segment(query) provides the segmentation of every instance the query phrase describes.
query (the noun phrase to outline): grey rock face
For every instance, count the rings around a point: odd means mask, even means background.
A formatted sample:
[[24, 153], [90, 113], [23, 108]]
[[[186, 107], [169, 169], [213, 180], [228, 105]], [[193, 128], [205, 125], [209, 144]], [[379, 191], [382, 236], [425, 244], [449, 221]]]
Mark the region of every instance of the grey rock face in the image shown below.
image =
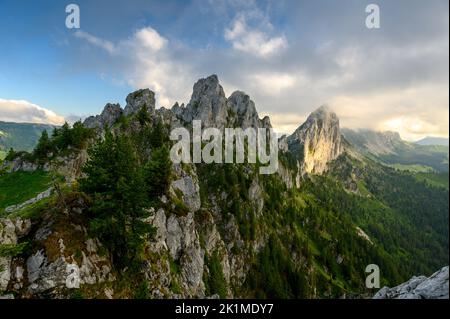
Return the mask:
[[252, 183], [249, 189], [249, 198], [251, 201], [255, 209], [256, 216], [260, 216], [262, 213], [264, 205], [264, 200], [263, 191], [260, 185], [256, 179], [252, 182]]
[[339, 122], [337, 115], [326, 106], [322, 106], [311, 114], [305, 122], [287, 139], [290, 150], [301, 154], [302, 168], [303, 173], [313, 173], [320, 174], [324, 172], [328, 169], [328, 163], [338, 157], [343, 151]]
[[373, 298], [374, 299], [449, 299], [449, 268], [447, 265], [432, 275], [428, 278], [424, 276], [414, 277], [402, 284], [393, 288], [384, 287], [377, 292]]
[[43, 165], [39, 165], [35, 163], [30, 162], [21, 156], [14, 158], [14, 160], [10, 161], [5, 161], [0, 168], [1, 169], [5, 168], [7, 172], [15, 172], [20, 171], [29, 172], [33, 172], [39, 169], [46, 171], [49, 171], [50, 168], [48, 164]]
[[88, 158], [88, 154], [86, 149], [83, 149], [78, 152], [73, 153], [66, 156], [58, 157], [51, 163], [51, 168], [56, 171], [60, 174], [65, 177], [65, 180], [69, 183], [73, 182], [82, 175], [82, 168]]
[[155, 93], [148, 89], [141, 89], [129, 94], [126, 99], [127, 104], [124, 110], [124, 115], [128, 115], [137, 113], [144, 106], [151, 115], [155, 112]]
[[195, 83], [190, 101], [186, 107], [177, 103], [171, 109], [172, 113], [183, 122], [188, 124], [195, 120], [202, 120], [202, 127], [215, 127], [221, 129], [228, 127], [240, 127], [244, 129], [251, 127], [271, 128], [270, 119], [267, 117], [260, 119], [256, 110], [254, 103], [246, 93], [239, 91], [234, 92], [227, 100], [223, 89], [219, 82], [217, 75], [212, 75], [206, 78], [201, 79]]
[[83, 123], [84, 126], [90, 128], [97, 128], [102, 129], [106, 126], [111, 127], [119, 118], [123, 112], [119, 104], [113, 104], [109, 103], [105, 105], [105, 106], [101, 114], [95, 116], [91, 116], [85, 119]]
[[200, 208], [201, 202], [200, 203], [199, 187], [198, 183], [190, 176], [188, 175], [172, 182], [171, 187], [175, 190], [180, 190], [182, 193], [183, 201], [189, 209], [191, 211], [196, 211]]
[[216, 75], [212, 75], [206, 78], [201, 79], [194, 84], [192, 96], [190, 101], [182, 115], [183, 120], [189, 123], [193, 120], [202, 120], [202, 127], [214, 127], [221, 128], [225, 127], [227, 119], [227, 114], [226, 99], [224, 91]]
[[[18, 218], [13, 220], [9, 219], [0, 219], [0, 245], [17, 245], [19, 237], [25, 236], [29, 232], [31, 228], [31, 224], [30, 220], [25, 220]], [[10, 281], [14, 274], [14, 268], [12, 265], [12, 257], [0, 257], [0, 291], [6, 290]]]
[[245, 129], [249, 127], [253, 127], [256, 128], [260, 127], [271, 128], [270, 121], [268, 121], [268, 117], [263, 120], [260, 120], [254, 103], [247, 94], [241, 91], [234, 91], [227, 101], [227, 105], [235, 116], [233, 126], [238, 127]]
[[86, 242], [86, 251], [81, 250], [82, 260], [79, 265], [73, 260], [72, 256], [65, 256], [65, 248], [63, 240], [60, 238], [60, 255], [52, 263], [48, 259], [44, 249], [39, 250], [28, 258], [26, 262], [26, 266], [28, 274], [28, 291], [32, 294], [38, 295], [41, 293], [54, 289], [58, 290], [65, 287], [70, 288], [77, 288], [82, 284], [90, 284], [101, 283], [107, 281], [112, 281], [115, 279], [110, 272], [112, 268], [107, 258], [99, 256], [97, 252], [100, 244], [97, 239], [88, 239]]

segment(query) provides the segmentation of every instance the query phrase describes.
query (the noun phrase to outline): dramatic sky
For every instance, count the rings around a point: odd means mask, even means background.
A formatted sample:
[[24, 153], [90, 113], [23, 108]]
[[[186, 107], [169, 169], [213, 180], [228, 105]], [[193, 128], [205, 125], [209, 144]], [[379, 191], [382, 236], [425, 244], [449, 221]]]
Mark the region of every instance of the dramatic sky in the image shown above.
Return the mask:
[[[305, 120], [308, 114], [322, 104], [327, 104], [336, 111], [344, 127], [399, 131], [403, 138], [414, 141], [428, 135], [448, 137], [449, 123], [449, 4], [448, 0], [415, 1], [411, 0], [367, 1], [363, 0], [267, 1], [232, 0], [154, 1], [146, 0], [117, 1], [105, 0], [75, 1], [81, 12], [81, 29], [67, 29], [65, 7], [72, 2], [44, 0], [40, 1], [0, 0], [0, 119], [9, 121], [58, 123], [81, 116], [99, 113], [107, 102], [118, 102], [124, 107], [126, 94], [138, 88], [149, 87], [157, 93], [157, 106], [171, 107], [175, 101], [188, 103], [195, 80], [217, 73], [228, 97], [237, 88], [252, 96], [261, 115], [269, 115], [277, 131], [290, 133]], [[381, 11], [381, 29], [366, 29], [366, 6], [370, 3], [377, 3]]]

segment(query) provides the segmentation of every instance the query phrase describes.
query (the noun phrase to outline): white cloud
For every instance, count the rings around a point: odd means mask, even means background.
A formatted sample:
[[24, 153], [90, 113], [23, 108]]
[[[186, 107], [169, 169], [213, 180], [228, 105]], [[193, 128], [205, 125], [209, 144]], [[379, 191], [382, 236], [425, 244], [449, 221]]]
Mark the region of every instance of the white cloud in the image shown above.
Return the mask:
[[281, 93], [285, 90], [293, 87], [300, 84], [299, 81], [299, 76], [295, 74], [286, 73], [268, 72], [254, 74], [248, 76], [249, 80], [254, 88], [259, 90], [263, 90], [266, 95], [277, 95]]
[[244, 15], [239, 15], [234, 21], [231, 27], [226, 29], [224, 35], [226, 40], [230, 42], [235, 50], [241, 51], [256, 56], [267, 58], [287, 48], [288, 44], [286, 39], [284, 36], [272, 37], [260, 30], [248, 26]]
[[[205, 44], [205, 48], [188, 46], [172, 38], [166, 38], [151, 27], [142, 28], [131, 34], [129, 38], [112, 43], [86, 34], [80, 38], [108, 52], [112, 58], [110, 66], [120, 73], [108, 76], [119, 78], [134, 88], [148, 87], [156, 92], [158, 105], [169, 107], [176, 101], [188, 102], [194, 81], [201, 77], [216, 73], [229, 96], [233, 89], [243, 90], [253, 99], [259, 112], [270, 116], [276, 131], [290, 133], [298, 127], [312, 110], [325, 103], [333, 106], [341, 120], [342, 126], [353, 128], [369, 128], [378, 130], [395, 129], [406, 139], [418, 139], [427, 135], [448, 136], [448, 32], [442, 31], [445, 36], [426, 36], [403, 39], [389, 39], [393, 32], [371, 33], [345, 29], [345, 35], [340, 34], [341, 30], [328, 29], [325, 35], [319, 31], [325, 18], [310, 20], [315, 22], [307, 25], [313, 30], [319, 29], [311, 38], [300, 29], [291, 30], [290, 35], [298, 31], [298, 38], [291, 36], [287, 39], [270, 21], [270, 10], [258, 10], [256, 4], [235, 0], [239, 10], [227, 11], [230, 1], [219, 2], [224, 5], [219, 11], [217, 29], [211, 29], [212, 34], [222, 36], [232, 45], [227, 49], [215, 46], [214, 42]], [[332, 24], [338, 28], [342, 21]]]
[[341, 95], [336, 97], [331, 100], [330, 104], [340, 117], [342, 126], [353, 128], [368, 128], [381, 131], [389, 130], [399, 132], [403, 139], [415, 141], [430, 135], [435, 136], [448, 137], [449, 117], [449, 112], [448, 108], [443, 108], [442, 105], [448, 105], [448, 87], [432, 85], [423, 85], [423, 86], [404, 88], [406, 89], [395, 89], [363, 94], [345, 95]]
[[147, 48], [153, 51], [158, 51], [166, 47], [168, 40], [163, 37], [159, 35], [157, 31], [156, 31], [150, 27], [145, 27], [147, 28], [139, 29], [135, 34], [133, 40], [135, 40], [138, 44], [139, 45], [145, 48]]
[[0, 120], [4, 121], [15, 122], [39, 123], [48, 124], [59, 125], [63, 124], [65, 120], [63, 116], [58, 115], [52, 111], [29, 102], [24, 100], [15, 100], [1, 99], [0, 97]]
[[104, 50], [113, 57], [124, 60], [127, 68], [122, 74], [126, 83], [134, 88], [149, 88], [155, 92], [158, 105], [167, 107], [171, 107], [175, 101], [187, 99], [189, 95], [188, 83], [192, 80], [189, 75], [189, 66], [178, 61], [172, 57], [173, 49], [170, 44], [169, 40], [160, 35], [157, 31], [150, 27], [145, 27], [135, 31], [130, 38], [113, 43], [83, 32], [82, 36], [75, 34], [78, 38], [86, 40], [87, 42]]
[[99, 47], [103, 49], [109, 53], [112, 54], [116, 53], [116, 49], [115, 45], [111, 42], [94, 36], [86, 32], [79, 30], [75, 32], [75, 36], [78, 38], [86, 40], [86, 41], [95, 46]]

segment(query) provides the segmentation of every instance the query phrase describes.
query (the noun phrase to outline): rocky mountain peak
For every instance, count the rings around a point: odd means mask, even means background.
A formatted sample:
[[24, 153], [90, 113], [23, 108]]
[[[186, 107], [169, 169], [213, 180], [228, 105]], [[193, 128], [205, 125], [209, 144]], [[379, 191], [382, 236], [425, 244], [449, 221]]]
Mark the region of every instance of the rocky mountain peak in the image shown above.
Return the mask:
[[200, 79], [194, 84], [193, 88], [193, 92], [191, 98], [191, 103], [196, 101], [200, 101], [202, 98], [207, 97], [213, 100], [217, 100], [218, 98], [225, 97], [225, 94], [223, 89], [219, 82], [218, 76], [214, 74], [204, 78]]
[[123, 111], [119, 104], [107, 103], [104, 108], [101, 114], [95, 116], [91, 116], [85, 119], [83, 125], [89, 128], [102, 128], [106, 126], [111, 127], [123, 113]]
[[194, 85], [191, 99], [182, 113], [177, 108], [177, 111], [183, 120], [189, 123], [193, 120], [201, 120], [204, 127], [213, 127], [224, 128], [227, 121], [227, 112], [225, 92], [219, 82], [217, 75], [212, 75], [208, 77], [198, 80]]
[[249, 127], [264, 127], [269, 128], [271, 127], [270, 120], [267, 116], [261, 121], [259, 117], [256, 109], [255, 104], [245, 92], [239, 91], [234, 91], [231, 95], [227, 100], [227, 105], [231, 111], [229, 115], [231, 117], [230, 122], [234, 122], [234, 126], [239, 127], [245, 129]]
[[141, 89], [129, 94], [126, 99], [127, 104], [124, 110], [124, 115], [128, 115], [137, 113], [142, 107], [146, 107], [149, 113], [153, 114], [155, 110], [155, 93], [148, 89]]
[[322, 123], [334, 125], [339, 125], [339, 119], [334, 111], [332, 111], [330, 107], [326, 105], [322, 105], [308, 116], [306, 123], [310, 122]]
[[256, 110], [255, 104], [247, 94], [241, 91], [234, 91], [227, 100], [223, 88], [220, 84], [217, 75], [212, 75], [208, 77], [200, 79], [194, 84], [193, 91], [190, 101], [186, 107], [177, 103], [172, 107], [172, 112], [186, 123], [190, 123], [194, 120], [202, 120], [202, 127], [216, 127], [221, 129], [227, 126], [240, 127], [244, 129], [250, 127], [271, 127], [269, 118], [260, 119]]
[[336, 158], [342, 153], [343, 149], [341, 141], [341, 136], [339, 123], [339, 119], [335, 113], [327, 106], [322, 106], [311, 113], [305, 122], [287, 139], [288, 143], [289, 149], [294, 151], [302, 160], [302, 169], [303, 173], [315, 173], [320, 174], [328, 169], [328, 163]]

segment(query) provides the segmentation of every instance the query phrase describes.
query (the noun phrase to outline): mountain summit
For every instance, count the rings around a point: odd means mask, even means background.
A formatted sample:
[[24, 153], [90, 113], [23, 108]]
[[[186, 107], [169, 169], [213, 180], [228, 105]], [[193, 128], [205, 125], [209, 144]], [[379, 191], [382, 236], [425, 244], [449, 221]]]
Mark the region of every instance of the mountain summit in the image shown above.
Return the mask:
[[260, 119], [256, 110], [255, 104], [245, 92], [239, 91], [235, 91], [227, 98], [216, 74], [203, 78], [194, 83], [193, 92], [190, 101], [186, 107], [179, 106], [177, 102], [171, 110], [183, 123], [190, 123], [194, 120], [202, 120], [202, 127], [216, 127], [222, 129], [227, 126], [240, 127], [244, 129], [250, 127], [271, 127], [269, 118], [267, 117]]
[[302, 171], [305, 173], [315, 173], [320, 174], [327, 170], [327, 164], [338, 157], [343, 151], [339, 122], [337, 115], [327, 106], [321, 106], [311, 114], [303, 124], [290, 136], [287, 139], [289, 150], [293, 150], [302, 161]]

